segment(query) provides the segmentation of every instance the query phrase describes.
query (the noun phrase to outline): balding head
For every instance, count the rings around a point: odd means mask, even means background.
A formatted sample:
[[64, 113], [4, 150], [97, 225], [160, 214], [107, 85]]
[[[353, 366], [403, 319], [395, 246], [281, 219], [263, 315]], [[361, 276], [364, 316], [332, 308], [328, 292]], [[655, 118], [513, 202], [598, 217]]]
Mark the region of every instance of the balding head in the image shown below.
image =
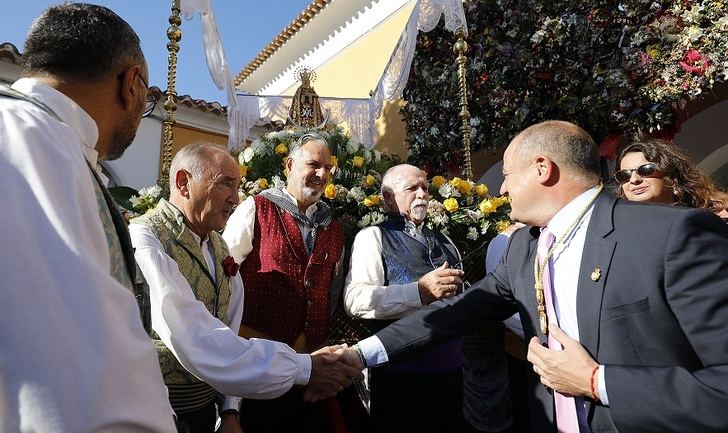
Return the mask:
[[387, 205], [392, 212], [399, 212], [417, 225], [424, 221], [427, 215], [427, 208], [429, 197], [428, 189], [429, 185], [423, 172], [417, 167], [407, 164], [401, 164], [390, 168], [383, 177], [382, 182], [382, 193]]
[[548, 156], [559, 168], [564, 173], [572, 176], [574, 180], [591, 186], [597, 183], [599, 178], [600, 168], [598, 149], [594, 141], [583, 129], [572, 123], [563, 121], [551, 120], [536, 124], [524, 130], [515, 137], [509, 147], [513, 146], [513, 156], [516, 163], [523, 164], [528, 163], [535, 157], [541, 155]]

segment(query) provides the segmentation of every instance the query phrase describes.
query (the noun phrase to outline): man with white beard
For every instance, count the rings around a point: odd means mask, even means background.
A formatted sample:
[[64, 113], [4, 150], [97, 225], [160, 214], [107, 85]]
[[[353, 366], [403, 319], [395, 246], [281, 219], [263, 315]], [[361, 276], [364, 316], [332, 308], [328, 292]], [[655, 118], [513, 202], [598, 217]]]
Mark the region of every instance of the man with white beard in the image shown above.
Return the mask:
[[[286, 188], [271, 188], [245, 200], [229, 218], [223, 236], [235, 261], [241, 263], [240, 272], [245, 287], [244, 310], [239, 335], [248, 338], [262, 338], [286, 343], [298, 353], [311, 353], [324, 345], [330, 332], [330, 317], [340, 297], [343, 280], [342, 260], [344, 239], [340, 225], [333, 219], [328, 205], [320, 199], [333, 170], [330, 150], [324, 138], [316, 133], [305, 133], [291, 145], [286, 161], [287, 183]], [[330, 432], [331, 428], [323, 402], [308, 403], [303, 400], [305, 389], [293, 388], [282, 396], [271, 400], [244, 400], [240, 412], [241, 427], [247, 433], [282, 433], [294, 431]]]
[[[373, 334], [384, 327], [438, 299], [449, 297], [461, 291], [463, 270], [459, 270], [461, 258], [457, 249], [448, 237], [428, 229], [424, 223], [427, 213], [429, 194], [426, 176], [418, 167], [402, 164], [390, 168], [382, 179], [382, 193], [390, 212], [388, 220], [380, 225], [366, 228], [357, 233], [353, 246], [349, 270], [344, 291], [344, 305], [349, 314], [362, 320]], [[407, 432], [462, 432], [462, 360], [461, 341], [456, 339], [408, 362], [394, 367], [382, 367], [370, 371], [371, 409], [372, 432], [390, 431]]]

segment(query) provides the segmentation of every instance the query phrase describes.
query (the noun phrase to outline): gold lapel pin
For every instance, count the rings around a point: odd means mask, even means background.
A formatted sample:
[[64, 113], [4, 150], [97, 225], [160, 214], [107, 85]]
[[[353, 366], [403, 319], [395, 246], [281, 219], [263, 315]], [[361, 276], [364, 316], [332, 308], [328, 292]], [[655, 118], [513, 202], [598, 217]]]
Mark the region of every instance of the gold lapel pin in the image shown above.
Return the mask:
[[597, 268], [594, 269], [591, 274], [590, 277], [592, 281], [596, 282], [600, 279], [601, 275], [601, 269], [597, 267]]

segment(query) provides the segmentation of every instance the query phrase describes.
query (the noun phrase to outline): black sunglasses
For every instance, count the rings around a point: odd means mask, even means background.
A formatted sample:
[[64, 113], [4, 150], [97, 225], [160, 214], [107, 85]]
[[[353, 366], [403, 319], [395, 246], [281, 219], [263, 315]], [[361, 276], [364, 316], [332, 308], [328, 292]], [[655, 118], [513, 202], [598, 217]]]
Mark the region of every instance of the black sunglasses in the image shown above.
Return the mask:
[[[150, 90], [149, 86], [145, 79], [140, 76], [142, 75], [137, 75], [137, 76], [147, 90], [147, 95], [145, 104], [145, 108], [142, 115], [142, 118], [148, 118], [154, 110], [159, 100]], [[117, 76], [117, 79], [122, 80], [124, 76], [125, 72], [123, 72]]]
[[657, 170], [657, 165], [652, 162], [648, 162], [636, 168], [619, 170], [614, 173], [614, 178], [622, 184], [629, 182], [631, 178], [633, 172], [635, 172], [641, 177], [649, 177], [655, 174]]

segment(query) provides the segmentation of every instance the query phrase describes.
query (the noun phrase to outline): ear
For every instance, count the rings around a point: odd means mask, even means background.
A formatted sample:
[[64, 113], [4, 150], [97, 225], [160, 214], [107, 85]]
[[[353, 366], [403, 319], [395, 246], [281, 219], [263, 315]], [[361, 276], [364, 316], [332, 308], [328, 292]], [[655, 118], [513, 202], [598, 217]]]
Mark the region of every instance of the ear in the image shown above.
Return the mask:
[[393, 191], [389, 190], [382, 191], [382, 193], [385, 203], [390, 210], [392, 210], [396, 209], [396, 203], [394, 200], [394, 195]]
[[537, 178], [538, 182], [544, 185], [551, 185], [555, 183], [558, 179], [558, 168], [549, 157], [540, 155], [535, 158], [535, 164], [537, 171]]
[[120, 76], [120, 82], [119, 101], [124, 109], [128, 110], [136, 107], [137, 102], [141, 97], [140, 93], [143, 85], [140, 79], [141, 69], [141, 65], [133, 65], [125, 70]]
[[189, 180], [191, 176], [188, 172], [183, 169], [181, 169], [176, 172], [175, 177], [175, 187], [182, 197], [189, 198]]
[[285, 157], [285, 168], [288, 174], [289, 172], [290, 174], [293, 163], [293, 160], [290, 156], [286, 156], [288, 157]]

